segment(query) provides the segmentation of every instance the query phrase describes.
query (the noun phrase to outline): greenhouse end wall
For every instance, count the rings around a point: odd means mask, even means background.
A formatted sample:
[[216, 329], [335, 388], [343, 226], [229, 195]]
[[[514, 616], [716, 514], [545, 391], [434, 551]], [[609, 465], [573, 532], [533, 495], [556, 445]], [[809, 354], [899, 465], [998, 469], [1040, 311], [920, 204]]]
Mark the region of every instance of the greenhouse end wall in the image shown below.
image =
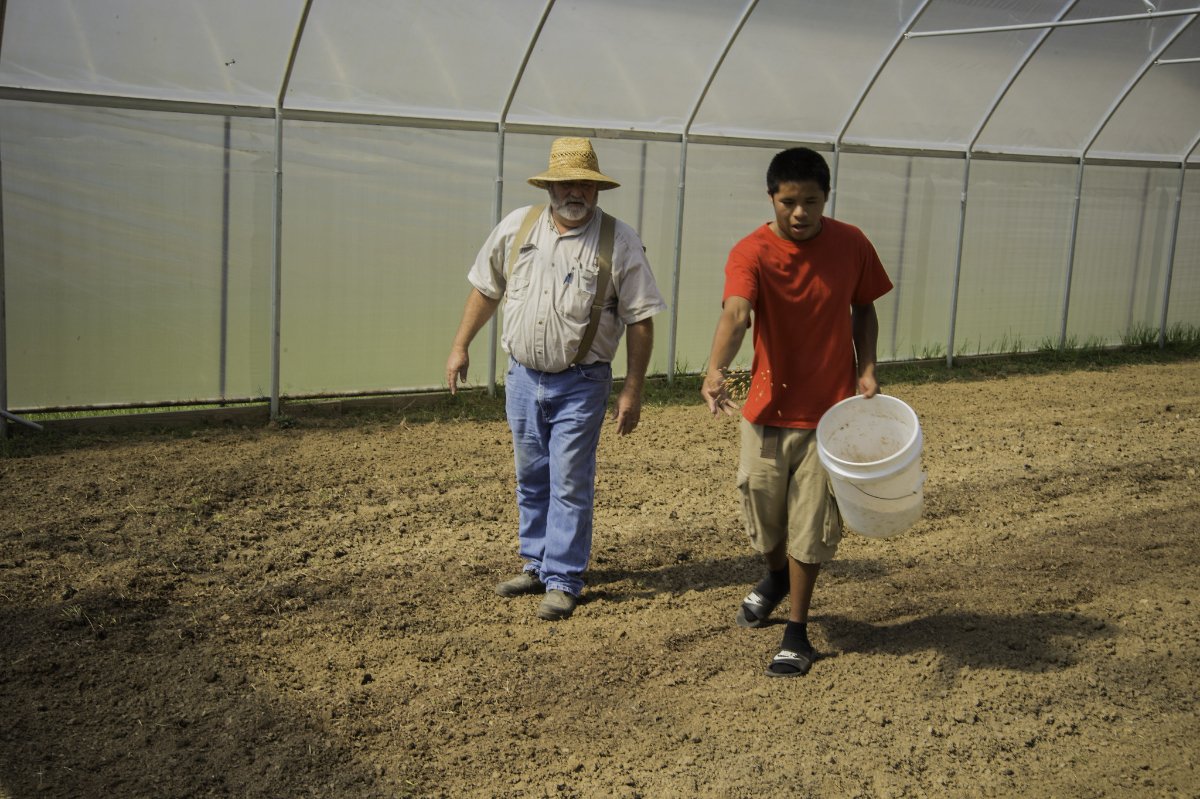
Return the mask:
[[[32, 104], [6, 105], [3, 137], [9, 400], [15, 410], [264, 398], [270, 386], [271, 122], [247, 119], [226, 118]], [[965, 159], [890, 153], [838, 153], [836, 215], [867, 232], [897, 287], [879, 302], [881, 360], [941, 357], [950, 351], [949, 330], [955, 320], [954, 355], [1035, 350], [1058, 341], [1065, 313], [1069, 342], [1119, 345], [1131, 330], [1158, 328], [1163, 304], [1180, 169], [1098, 165], [1086, 168], [1074, 262], [1070, 259], [1075, 164], [977, 159], [971, 166], [961, 264], [956, 259]], [[283, 396], [335, 395], [437, 389], [468, 287], [466, 272], [496, 215], [496, 133], [293, 121], [284, 127], [280, 371]], [[639, 229], [670, 312], [659, 317], [652, 373], [695, 372], [703, 368], [719, 308], [725, 257], [736, 240], [771, 217], [764, 169], [778, 147], [694, 144], [687, 147], [683, 219], [675, 277], [681, 143], [597, 138], [601, 164], [624, 185], [601, 196], [602, 206]], [[1187, 183], [1175, 257], [1168, 325], [1197, 325], [1198, 189]], [[546, 199], [524, 179], [542, 170], [552, 135], [508, 135], [505, 141], [501, 213]], [[479, 335], [472, 348], [472, 384], [489, 380], [489, 336]]]
[[[622, 2], [360, 0], [352, 13], [326, 0], [103, 2], [9, 0], [0, 6], [0, 409], [16, 411], [272, 399], [317, 396], [441, 390], [446, 355], [468, 291], [466, 272], [490, 227], [510, 210], [545, 199], [524, 180], [545, 167], [550, 142], [558, 135], [591, 136], [604, 168], [624, 185], [601, 196], [602, 206], [638, 229], [670, 309], [658, 317], [651, 373], [669, 375], [703, 369], [720, 305], [725, 259], [734, 242], [771, 217], [763, 173], [772, 154], [785, 146], [811, 145], [829, 159], [835, 179], [827, 213], [863, 228], [878, 250], [896, 289], [877, 303], [883, 360], [923, 359], [1196, 335], [1200, 313], [1200, 9], [1181, 0], [1140, 4], [1125, 0], [906, 0], [885, 4], [859, 0], [670, 0]], [[504, 374], [492, 326], [471, 347], [471, 384], [492, 386]], [[771, 55], [786, 50], [811, 56], [811, 81], [774, 67]]]

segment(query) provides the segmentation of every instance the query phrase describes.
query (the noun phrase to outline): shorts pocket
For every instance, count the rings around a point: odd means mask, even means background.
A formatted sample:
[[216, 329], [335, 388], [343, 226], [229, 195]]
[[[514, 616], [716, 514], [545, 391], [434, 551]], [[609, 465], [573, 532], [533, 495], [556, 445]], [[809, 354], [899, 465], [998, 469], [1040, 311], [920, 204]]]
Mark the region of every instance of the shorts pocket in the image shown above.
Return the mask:
[[844, 529], [843, 521], [832, 486], [827, 486], [827, 496], [823, 526], [822, 541], [826, 546], [835, 547], [842, 541]]
[[742, 514], [746, 533], [751, 542], [757, 547], [760, 543], [761, 535], [754, 512], [750, 496], [750, 474], [739, 467], [737, 472], [736, 485], [741, 497], [742, 507]]

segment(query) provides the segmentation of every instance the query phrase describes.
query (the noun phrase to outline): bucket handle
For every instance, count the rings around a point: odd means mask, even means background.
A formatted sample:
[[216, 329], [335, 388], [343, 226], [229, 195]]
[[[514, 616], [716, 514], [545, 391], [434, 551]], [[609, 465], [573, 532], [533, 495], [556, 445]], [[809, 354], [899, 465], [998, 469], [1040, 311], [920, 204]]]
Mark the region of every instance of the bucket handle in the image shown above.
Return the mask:
[[917, 494], [921, 487], [919, 484], [916, 490], [911, 491], [904, 495], [899, 497], [883, 497], [872, 494], [864, 490], [857, 484], [847, 481], [843, 481], [848, 483], [861, 493], [868, 497], [879, 500], [886, 501], [897, 501], [902, 500]]

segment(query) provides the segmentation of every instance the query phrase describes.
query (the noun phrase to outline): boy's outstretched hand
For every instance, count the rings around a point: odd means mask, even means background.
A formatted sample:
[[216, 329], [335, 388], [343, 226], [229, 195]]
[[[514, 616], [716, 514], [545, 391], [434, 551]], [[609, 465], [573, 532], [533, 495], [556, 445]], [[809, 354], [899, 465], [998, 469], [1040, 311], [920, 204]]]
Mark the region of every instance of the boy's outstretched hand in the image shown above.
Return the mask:
[[722, 411], [727, 415], [734, 415], [740, 406], [729, 396], [725, 375], [721, 370], [710, 369], [701, 388], [701, 394], [705, 401], [711, 414], [715, 416]]

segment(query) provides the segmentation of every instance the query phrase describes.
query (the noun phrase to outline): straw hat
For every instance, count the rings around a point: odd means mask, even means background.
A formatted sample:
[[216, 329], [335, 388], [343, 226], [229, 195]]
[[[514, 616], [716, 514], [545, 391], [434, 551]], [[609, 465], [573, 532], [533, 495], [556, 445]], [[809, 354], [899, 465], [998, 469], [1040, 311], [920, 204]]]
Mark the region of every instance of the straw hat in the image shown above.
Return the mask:
[[528, 183], [539, 188], [548, 188], [548, 183], [574, 181], [594, 181], [599, 191], [619, 187], [619, 183], [599, 171], [598, 159], [589, 139], [576, 137], [563, 137], [555, 140], [552, 144], [547, 171], [528, 179]]

